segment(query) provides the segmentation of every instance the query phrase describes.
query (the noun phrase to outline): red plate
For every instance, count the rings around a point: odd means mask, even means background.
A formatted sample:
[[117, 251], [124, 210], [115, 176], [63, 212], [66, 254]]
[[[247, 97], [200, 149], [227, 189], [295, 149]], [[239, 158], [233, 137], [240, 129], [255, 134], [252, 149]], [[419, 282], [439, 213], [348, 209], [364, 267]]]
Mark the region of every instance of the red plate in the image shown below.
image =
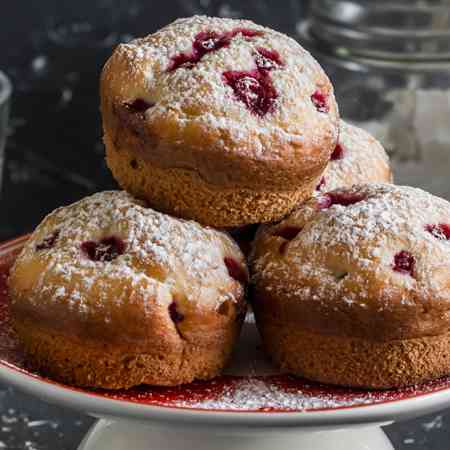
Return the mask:
[[2, 370], [15, 371], [42, 383], [49, 384], [74, 393], [78, 392], [91, 396], [117, 400], [128, 403], [197, 411], [286, 413], [304, 411], [312, 412], [360, 408], [423, 396], [450, 388], [450, 376], [423, 385], [394, 390], [376, 391], [342, 388], [322, 385], [279, 373], [269, 364], [262, 353], [254, 324], [248, 321], [245, 325], [237, 353], [225, 375], [209, 382], [197, 382], [183, 386], [167, 388], [147, 386], [141, 386], [128, 390], [115, 391], [82, 389], [55, 382], [38, 373], [29, 370], [10, 322], [6, 284], [9, 269], [27, 236], [0, 245], [0, 376]]

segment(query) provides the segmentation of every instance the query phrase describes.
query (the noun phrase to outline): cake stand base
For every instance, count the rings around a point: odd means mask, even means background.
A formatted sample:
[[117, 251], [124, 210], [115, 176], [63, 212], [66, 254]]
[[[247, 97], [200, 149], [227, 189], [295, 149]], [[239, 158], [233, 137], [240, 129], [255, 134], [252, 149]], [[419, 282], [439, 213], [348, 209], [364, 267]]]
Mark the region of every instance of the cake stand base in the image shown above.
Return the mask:
[[272, 429], [244, 430], [234, 430], [230, 428], [210, 429], [206, 424], [204, 428], [187, 429], [178, 424], [171, 426], [152, 425], [125, 421], [113, 421], [101, 419], [92, 428], [81, 444], [78, 450], [231, 450], [363, 450], [394, 450], [385, 434], [380, 427], [358, 427], [341, 430], [331, 430], [286, 429], [281, 431]]

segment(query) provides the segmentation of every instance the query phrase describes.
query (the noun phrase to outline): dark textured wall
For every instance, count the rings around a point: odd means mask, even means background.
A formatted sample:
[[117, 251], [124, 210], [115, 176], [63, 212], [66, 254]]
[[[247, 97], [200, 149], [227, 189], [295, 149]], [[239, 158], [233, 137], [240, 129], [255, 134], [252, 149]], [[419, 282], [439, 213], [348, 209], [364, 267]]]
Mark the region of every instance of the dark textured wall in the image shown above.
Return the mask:
[[152, 32], [178, 17], [200, 14], [250, 18], [258, 22], [295, 35], [296, 25], [305, 15], [305, 3], [301, 0], [244, 1], [188, 0], [147, 1], [139, 0], [80, 0], [76, 1], [40, 0], [15, 0], [2, 2], [6, 9], [0, 17], [0, 70], [6, 71], [14, 83], [14, 93], [10, 137], [7, 144], [7, 164], [1, 205], [9, 220], [0, 224], [0, 239], [8, 238], [31, 229], [47, 212], [60, 205], [69, 203], [91, 192], [115, 186], [104, 164], [98, 105], [98, 77], [103, 64], [117, 43]]

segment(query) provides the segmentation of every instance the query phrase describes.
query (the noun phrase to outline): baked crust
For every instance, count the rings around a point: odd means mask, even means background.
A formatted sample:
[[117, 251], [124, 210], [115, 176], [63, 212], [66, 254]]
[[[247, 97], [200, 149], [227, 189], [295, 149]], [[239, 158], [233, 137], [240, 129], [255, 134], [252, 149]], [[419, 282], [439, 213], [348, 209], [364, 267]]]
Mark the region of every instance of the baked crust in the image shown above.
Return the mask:
[[[61, 382], [81, 386], [114, 389], [124, 389], [142, 384], [170, 386], [189, 383], [197, 379], [210, 379], [219, 375], [229, 359], [240, 332], [242, 319], [240, 318], [219, 327], [213, 333], [209, 332], [198, 335], [173, 336], [155, 345], [154, 340], [143, 345], [127, 344], [86, 338], [37, 325], [35, 320], [25, 320], [16, 316], [14, 326], [20, 338], [22, 346], [27, 355], [27, 363], [32, 369]], [[149, 326], [156, 325], [150, 322]]]
[[364, 130], [340, 120], [340, 124], [339, 143], [333, 152], [329, 163], [319, 184], [317, 191], [321, 193], [340, 188], [348, 188], [356, 184], [375, 183], [393, 183], [393, 176], [388, 155], [380, 143], [374, 137]]
[[[450, 331], [450, 226], [450, 203], [418, 189], [382, 184], [374, 184], [333, 191], [311, 199], [278, 224], [263, 227], [258, 231], [252, 253], [253, 286], [252, 304], [266, 347], [271, 355], [284, 369], [322, 382], [369, 387], [387, 387], [421, 381], [450, 372], [445, 349]], [[351, 375], [361, 364], [365, 371]], [[383, 360], [383, 351], [386, 358], [393, 357], [392, 364]], [[423, 357], [425, 349], [431, 353]], [[423, 356], [421, 364], [416, 361]], [[429, 363], [435, 356], [436, 362]]]
[[[188, 19], [180, 19], [149, 36], [118, 46], [104, 67], [101, 79], [101, 106], [104, 131], [116, 148], [123, 149], [159, 168], [182, 169], [193, 171], [208, 184], [219, 187], [277, 191], [290, 190], [303, 185], [303, 180], [318, 176], [324, 169], [338, 138], [338, 111], [330, 81], [316, 61], [295, 41], [282, 34], [247, 21], [196, 16]], [[224, 79], [224, 72], [257, 71], [255, 60], [259, 48], [276, 51], [281, 63], [264, 71], [276, 92], [276, 97], [267, 114], [255, 114], [244, 102], [239, 100]], [[200, 33], [233, 34], [226, 46], [207, 53], [195, 64], [171, 68], [177, 55], [192, 52], [194, 42]], [[324, 97], [326, 112], [321, 112], [311, 99], [316, 91]], [[137, 99], [145, 101], [150, 107], [144, 111], [134, 111], [129, 105]], [[250, 36], [238, 30], [249, 30], [256, 35]]]
[[[363, 198], [359, 202], [346, 206], [337, 204], [321, 209], [320, 205], [326, 195], [311, 199], [278, 224], [264, 228], [257, 234], [252, 257], [256, 291], [274, 314], [285, 314], [284, 318], [294, 320], [302, 326], [320, 333], [373, 339], [377, 341], [438, 335], [450, 329], [450, 241], [438, 238], [426, 228], [432, 225], [450, 223], [450, 203], [416, 188], [379, 184], [371, 184], [331, 192]], [[414, 276], [393, 269], [395, 255], [402, 251], [409, 251], [415, 258]], [[287, 245], [280, 254], [280, 246], [287, 241], [276, 233], [285, 227], [295, 227], [301, 230]]]
[[133, 193], [137, 198], [145, 199], [154, 209], [188, 219], [194, 219], [204, 224], [216, 227], [237, 227], [275, 221], [282, 218], [300, 203], [309, 199], [312, 192], [319, 182], [320, 174], [304, 181], [304, 186], [296, 190], [274, 191], [256, 191], [252, 189], [235, 187], [225, 188], [209, 184], [194, 171], [180, 168], [160, 168], [137, 156], [133, 152], [126, 149], [117, 150], [105, 134], [107, 163], [112, 173], [122, 188]]
[[224, 233], [154, 211], [122, 190], [99, 193], [51, 213], [37, 228], [17, 259], [11, 271], [8, 283], [13, 318], [18, 335], [33, 366], [61, 380], [78, 385], [115, 388], [128, 387], [138, 382], [150, 382], [154, 384], [177, 384], [216, 375], [224, 365], [237, 338], [245, 312], [244, 285], [247, 274], [244, 257], [235, 243]]
[[450, 373], [450, 332], [435, 336], [387, 341], [376, 341], [369, 339], [320, 334], [282, 323], [277, 324], [258, 318], [259, 330], [263, 338], [266, 350], [282, 371], [299, 375], [322, 383], [374, 389], [386, 389], [417, 384], [446, 375]]

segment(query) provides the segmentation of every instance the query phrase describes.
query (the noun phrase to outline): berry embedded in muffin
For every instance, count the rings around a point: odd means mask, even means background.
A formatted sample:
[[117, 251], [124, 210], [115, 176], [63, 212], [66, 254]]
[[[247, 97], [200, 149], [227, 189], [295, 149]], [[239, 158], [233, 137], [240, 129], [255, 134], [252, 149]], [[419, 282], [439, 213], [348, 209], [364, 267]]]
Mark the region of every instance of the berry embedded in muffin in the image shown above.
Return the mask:
[[331, 154], [330, 161], [316, 188], [316, 193], [322, 193], [340, 188], [348, 188], [356, 184], [377, 183], [391, 183], [393, 179], [388, 156], [380, 143], [367, 132], [362, 129], [347, 123], [341, 119], [339, 141]]
[[158, 210], [218, 227], [237, 227], [279, 219], [291, 210], [297, 203], [310, 197], [318, 183], [337, 141], [339, 124], [338, 112], [331, 83], [317, 62], [294, 39], [249, 21], [196, 16], [178, 20], [153, 34], [118, 46], [104, 68], [101, 81], [101, 105], [107, 162], [120, 185]]
[[417, 383], [450, 374], [450, 203], [418, 189], [384, 184], [369, 184], [329, 192], [308, 201], [278, 224], [264, 227], [258, 231], [252, 254], [253, 288], [252, 305], [267, 352], [284, 371], [325, 383], [374, 388], [388, 388]]
[[248, 275], [244, 257], [235, 243], [224, 233], [154, 211], [122, 190], [97, 193], [69, 206], [58, 209], [46, 217], [32, 235], [14, 264], [8, 281], [14, 325], [31, 367], [61, 381], [76, 385], [118, 389], [140, 384], [171, 385], [187, 383], [195, 379], [209, 379], [219, 374], [227, 361], [237, 339], [246, 309], [244, 290]]

